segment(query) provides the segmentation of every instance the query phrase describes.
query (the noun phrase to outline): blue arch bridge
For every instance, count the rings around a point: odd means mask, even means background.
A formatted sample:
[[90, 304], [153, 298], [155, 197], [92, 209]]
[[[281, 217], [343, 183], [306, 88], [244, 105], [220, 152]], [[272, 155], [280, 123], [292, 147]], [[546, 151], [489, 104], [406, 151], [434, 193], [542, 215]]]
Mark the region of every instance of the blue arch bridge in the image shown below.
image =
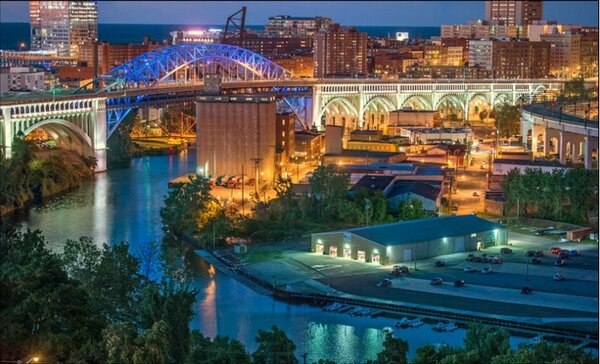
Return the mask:
[[99, 171], [106, 169], [106, 143], [125, 116], [135, 109], [146, 106], [161, 106], [179, 103], [194, 102], [195, 98], [204, 92], [204, 75], [218, 73], [221, 77], [221, 93], [269, 93], [277, 96], [279, 108], [294, 112], [298, 128], [321, 127], [327, 124], [343, 125], [348, 128], [378, 128], [387, 123], [390, 111], [407, 107], [438, 110], [442, 113], [455, 113], [464, 120], [476, 114], [476, 110], [490, 109], [500, 103], [530, 103], [546, 94], [559, 91], [562, 87], [562, 81], [540, 80], [413, 80], [347, 79], [302, 79], [261, 55], [236, 46], [216, 44], [188, 44], [163, 47], [141, 55], [111, 70], [94, 81], [95, 87], [84, 87], [69, 95], [38, 94], [4, 99], [0, 102], [0, 140], [5, 156], [10, 156], [12, 139], [19, 133], [27, 134], [38, 128], [42, 128], [58, 141], [85, 155], [92, 155], [97, 158]]

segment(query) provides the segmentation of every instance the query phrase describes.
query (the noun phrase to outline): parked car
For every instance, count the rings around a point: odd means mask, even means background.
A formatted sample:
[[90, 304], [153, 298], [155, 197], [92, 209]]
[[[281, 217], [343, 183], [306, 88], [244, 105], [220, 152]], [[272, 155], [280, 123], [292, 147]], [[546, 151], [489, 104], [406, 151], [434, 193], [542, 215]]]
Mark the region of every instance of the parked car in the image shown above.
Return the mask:
[[473, 197], [477, 197], [481, 196], [477, 193], [479, 192], [473, 192], [472, 196], [473, 194]]
[[492, 273], [492, 269], [488, 267], [486, 267], [482, 269], [482, 273], [484, 274], [488, 274]]
[[377, 284], [378, 287], [387, 287], [391, 286], [392, 282], [390, 279], [386, 278], [387, 279], [384, 279]]
[[430, 281], [431, 285], [439, 285], [443, 283], [443, 279], [438, 277], [435, 278]]
[[532, 257], [535, 256], [535, 252], [534, 250], [530, 250], [526, 252], [526, 256], [528, 257]]
[[550, 249], [550, 253], [556, 255], [560, 254], [561, 249], [557, 247], [553, 247]]
[[535, 251], [535, 254], [533, 254], [537, 257], [540, 257], [545, 255], [543, 251], [539, 250], [540, 251]]
[[570, 250], [568, 255], [572, 257], [575, 256], [579, 255], [578, 254], [578, 251], [576, 250]]
[[488, 261], [493, 264], [502, 264], [503, 262], [500, 258], [494, 257]]
[[226, 186], [226, 184], [228, 180], [230, 177], [229, 175], [222, 175], [216, 178], [215, 184], [219, 186]]
[[445, 262], [443, 260], [439, 260], [435, 262], [434, 265], [436, 267], [443, 267], [445, 266]]
[[566, 253], [561, 252], [558, 257], [558, 259], [568, 259], [569, 255], [570, 254]]
[[553, 277], [554, 282], [555, 281], [559, 281], [564, 280], [564, 275], [560, 273], [555, 273]]
[[409, 268], [405, 265], [395, 265], [393, 268], [392, 273], [395, 275], [399, 275], [404, 274], [409, 272]]
[[505, 255], [512, 254], [512, 249], [504, 247], [500, 249], [500, 253]]
[[531, 259], [530, 262], [532, 264], [536, 265], [541, 263], [541, 259], [537, 258], [535, 258], [535, 257]]
[[565, 263], [566, 262], [562, 259], [558, 259], [555, 263], [556, 266], [563, 266]]
[[472, 266], [467, 266], [464, 268], [464, 272], [475, 272], [476, 270], [476, 268]]
[[454, 286], [456, 287], [460, 287], [464, 286], [465, 282], [464, 280], [457, 280], [454, 282]]
[[473, 262], [481, 262], [482, 260], [482, 258], [474, 255], [475, 254], [469, 254], [466, 259], [466, 261]]
[[532, 288], [526, 286], [522, 288], [521, 291], [522, 294], [528, 294], [532, 293]]

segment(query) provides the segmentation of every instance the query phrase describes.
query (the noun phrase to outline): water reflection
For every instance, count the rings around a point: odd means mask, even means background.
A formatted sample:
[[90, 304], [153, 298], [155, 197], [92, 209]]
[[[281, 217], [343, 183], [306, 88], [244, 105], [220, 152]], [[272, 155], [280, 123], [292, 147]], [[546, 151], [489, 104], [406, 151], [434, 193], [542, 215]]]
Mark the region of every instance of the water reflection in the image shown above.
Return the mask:
[[[290, 305], [257, 293], [231, 277], [218, 271], [200, 257], [190, 252], [189, 257], [195, 269], [196, 278], [193, 285], [199, 292], [190, 326], [209, 336], [229, 336], [242, 342], [251, 353], [258, 347], [255, 340], [259, 329], [268, 330], [274, 325], [281, 327], [297, 346], [297, 358], [307, 352], [307, 362], [313, 362], [321, 358], [334, 360], [339, 363], [352, 362], [365, 362], [376, 357], [384, 339], [383, 328], [393, 326], [394, 320], [383, 318], [353, 317], [348, 315], [324, 312], [318, 308], [305, 305]], [[77, 239], [81, 236], [89, 236], [99, 243], [129, 240], [133, 254], [140, 255], [150, 247], [149, 242], [161, 242], [163, 235], [159, 212], [168, 191], [167, 182], [174, 177], [194, 171], [196, 154], [192, 151], [173, 156], [146, 157], [134, 159], [129, 168], [110, 171], [96, 176], [96, 181], [86, 183], [77, 189], [50, 201], [43, 207], [30, 209], [21, 221], [25, 227], [42, 230], [47, 239], [55, 247], [60, 246], [67, 239]], [[414, 357], [417, 348], [428, 343], [445, 343], [455, 346], [461, 346], [465, 330], [458, 330], [451, 334], [437, 333], [426, 325], [415, 329], [395, 330], [395, 335], [403, 338], [409, 342], [409, 357]], [[517, 339], [511, 338], [511, 344], [516, 345]]]

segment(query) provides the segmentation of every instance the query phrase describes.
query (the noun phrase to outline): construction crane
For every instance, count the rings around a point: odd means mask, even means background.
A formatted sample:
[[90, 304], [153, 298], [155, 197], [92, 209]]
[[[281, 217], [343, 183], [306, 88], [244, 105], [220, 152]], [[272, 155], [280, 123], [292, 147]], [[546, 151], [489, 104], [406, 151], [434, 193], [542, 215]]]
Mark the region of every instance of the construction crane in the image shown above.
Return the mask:
[[245, 5], [242, 9], [231, 15], [227, 19], [225, 30], [223, 36], [223, 43], [226, 43], [227, 40], [238, 38], [243, 39], [245, 32], [245, 25], [246, 9]]

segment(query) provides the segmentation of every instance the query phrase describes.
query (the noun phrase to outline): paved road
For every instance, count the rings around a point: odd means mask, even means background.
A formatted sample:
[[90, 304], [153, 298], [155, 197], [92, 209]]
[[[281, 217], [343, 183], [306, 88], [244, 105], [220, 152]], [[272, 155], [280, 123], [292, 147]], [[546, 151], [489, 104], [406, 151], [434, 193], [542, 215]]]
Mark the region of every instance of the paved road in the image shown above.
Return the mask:
[[411, 290], [443, 295], [457, 296], [463, 298], [489, 300], [492, 296], [494, 301], [516, 304], [521, 304], [562, 309], [566, 307], [578, 311], [598, 313], [598, 298], [576, 296], [560, 294], [540, 292], [535, 291], [529, 295], [521, 294], [519, 290], [512, 289], [469, 284], [459, 288], [453, 286], [452, 282], [446, 282], [440, 285], [432, 286], [427, 280], [404, 277], [400, 277], [392, 281], [392, 288], [399, 288], [405, 290]]

